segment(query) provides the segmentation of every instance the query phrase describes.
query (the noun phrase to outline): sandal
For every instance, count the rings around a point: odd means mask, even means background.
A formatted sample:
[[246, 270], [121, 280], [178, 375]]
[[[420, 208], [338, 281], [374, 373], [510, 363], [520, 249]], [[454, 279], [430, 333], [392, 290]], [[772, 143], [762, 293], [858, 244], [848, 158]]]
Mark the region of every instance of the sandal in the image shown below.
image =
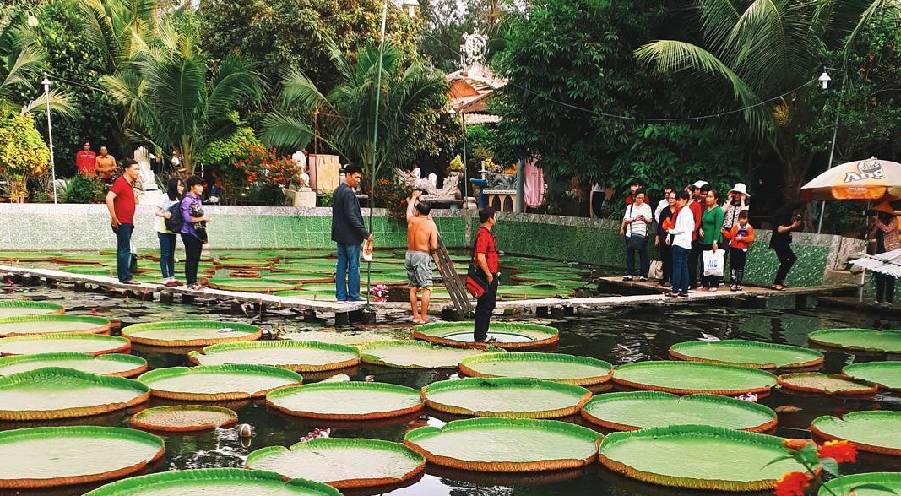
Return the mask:
[[774, 285], [770, 288], [776, 291], [785, 291], [785, 289], [786, 289], [784, 285]]

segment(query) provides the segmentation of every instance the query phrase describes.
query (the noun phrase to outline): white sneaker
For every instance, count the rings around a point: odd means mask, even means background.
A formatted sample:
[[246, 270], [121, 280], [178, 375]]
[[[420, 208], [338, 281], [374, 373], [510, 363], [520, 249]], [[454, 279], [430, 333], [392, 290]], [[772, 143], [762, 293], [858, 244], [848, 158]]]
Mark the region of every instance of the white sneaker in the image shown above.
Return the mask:
[[716, 292], [718, 291], [718, 287], [711, 287], [707, 290], [710, 292]]

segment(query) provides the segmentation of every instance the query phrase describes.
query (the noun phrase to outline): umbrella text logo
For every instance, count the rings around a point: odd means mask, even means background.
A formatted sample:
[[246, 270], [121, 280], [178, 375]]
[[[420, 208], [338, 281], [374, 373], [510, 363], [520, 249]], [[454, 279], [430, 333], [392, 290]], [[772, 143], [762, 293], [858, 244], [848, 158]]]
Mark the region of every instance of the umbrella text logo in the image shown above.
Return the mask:
[[862, 161], [857, 164], [856, 171], [852, 170], [845, 173], [844, 183], [849, 183], [859, 181], [866, 179], [883, 179], [885, 176], [885, 172], [881, 164], [877, 161]]

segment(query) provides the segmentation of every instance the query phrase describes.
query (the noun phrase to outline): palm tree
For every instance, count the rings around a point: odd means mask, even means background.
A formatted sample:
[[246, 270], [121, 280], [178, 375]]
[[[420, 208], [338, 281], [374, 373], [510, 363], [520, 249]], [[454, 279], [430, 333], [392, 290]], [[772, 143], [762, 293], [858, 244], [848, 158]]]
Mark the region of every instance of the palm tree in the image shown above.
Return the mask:
[[[405, 66], [401, 51], [392, 43], [386, 41], [383, 50], [381, 95], [376, 99], [377, 77], [379, 73], [379, 46], [372, 45], [360, 50], [354, 59], [343, 55], [336, 47], [330, 47], [331, 56], [339, 76], [338, 84], [325, 95], [308, 77], [298, 70], [291, 73], [282, 81], [282, 107], [264, 120], [263, 140], [274, 146], [304, 148], [315, 135], [347, 158], [362, 164], [367, 173], [376, 177], [384, 166], [395, 166], [410, 162], [418, 151], [418, 130], [429, 115], [442, 111], [447, 101], [447, 85], [442, 77], [417, 61]], [[378, 127], [377, 149], [373, 151], [373, 130]]]
[[182, 152], [184, 166], [188, 172], [193, 172], [195, 155], [201, 153], [211, 141], [230, 135], [236, 128], [236, 108], [259, 103], [262, 98], [263, 83], [250, 62], [234, 53], [221, 60], [215, 70], [210, 70], [211, 63], [197, 46], [196, 33], [182, 32], [171, 25], [161, 27], [161, 35], [146, 48], [140, 51], [114, 76], [105, 76], [101, 79], [108, 91], [125, 109], [126, 123], [132, 136], [151, 142], [161, 149], [177, 148]]
[[805, 178], [814, 156], [813, 151], [798, 140], [798, 133], [812, 122], [817, 110], [811, 107], [815, 82], [829, 50], [849, 50], [856, 36], [877, 15], [901, 16], [901, 0], [698, 0], [705, 47], [681, 41], [661, 40], [644, 45], [635, 51], [639, 61], [654, 64], [659, 71], [669, 74], [684, 72], [701, 79], [714, 94], [725, 87], [731, 93], [729, 107], [739, 106], [752, 135], [767, 143], [783, 165], [784, 197], [794, 198]]
[[22, 101], [18, 90], [27, 87], [35, 88], [42, 79], [41, 70], [44, 58], [40, 45], [30, 40], [27, 31], [21, 28], [25, 17], [18, 14], [17, 19], [10, 19], [6, 24], [0, 24], [0, 107], [15, 108], [22, 113], [39, 113], [45, 110], [48, 97], [52, 109], [64, 113], [71, 112], [71, 105], [68, 96], [52, 89], [47, 96], [42, 95], [30, 101]]

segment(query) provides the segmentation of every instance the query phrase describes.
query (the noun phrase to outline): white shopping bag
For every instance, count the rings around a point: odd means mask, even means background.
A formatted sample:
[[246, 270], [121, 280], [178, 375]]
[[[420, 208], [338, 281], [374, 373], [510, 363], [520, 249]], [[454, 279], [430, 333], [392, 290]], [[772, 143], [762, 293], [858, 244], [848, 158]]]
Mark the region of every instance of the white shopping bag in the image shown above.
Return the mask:
[[724, 273], [724, 263], [725, 250], [721, 249], [715, 251], [711, 250], [707, 250], [703, 251], [703, 276], [723, 277]]

